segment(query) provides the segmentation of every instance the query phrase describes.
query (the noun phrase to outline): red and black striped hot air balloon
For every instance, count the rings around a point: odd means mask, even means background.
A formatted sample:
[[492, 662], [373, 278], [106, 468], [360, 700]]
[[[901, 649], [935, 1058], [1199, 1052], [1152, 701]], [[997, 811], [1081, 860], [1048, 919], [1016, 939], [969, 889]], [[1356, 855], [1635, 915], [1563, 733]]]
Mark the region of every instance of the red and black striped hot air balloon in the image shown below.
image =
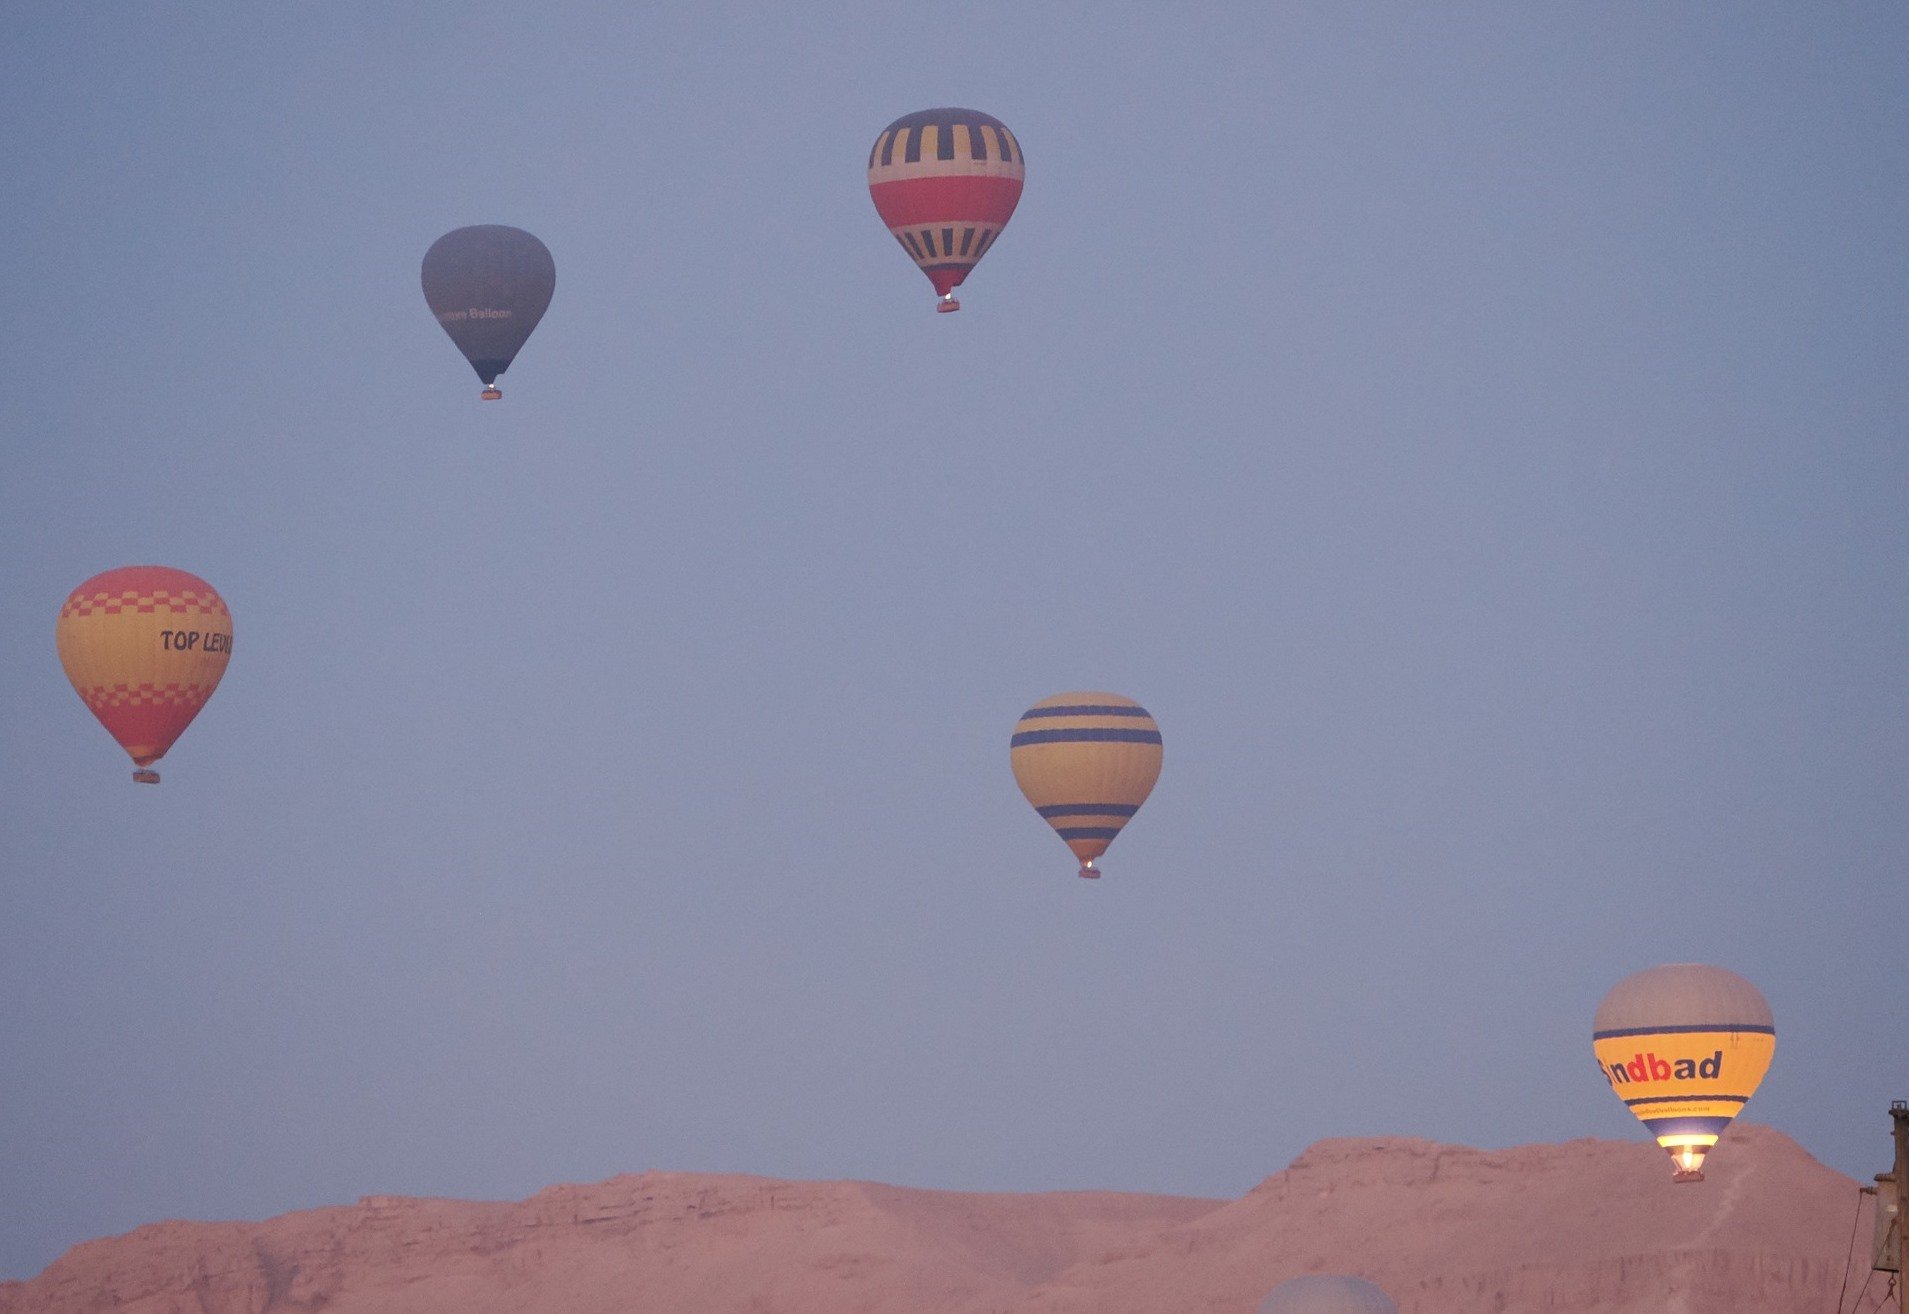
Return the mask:
[[1024, 161], [1019, 144], [1004, 124], [987, 114], [960, 108], [937, 108], [906, 115], [889, 125], [878, 137], [871, 152], [868, 173], [871, 196], [884, 223], [935, 287], [941, 313], [960, 309], [952, 293], [992, 245], [1016, 208], [1023, 187]]

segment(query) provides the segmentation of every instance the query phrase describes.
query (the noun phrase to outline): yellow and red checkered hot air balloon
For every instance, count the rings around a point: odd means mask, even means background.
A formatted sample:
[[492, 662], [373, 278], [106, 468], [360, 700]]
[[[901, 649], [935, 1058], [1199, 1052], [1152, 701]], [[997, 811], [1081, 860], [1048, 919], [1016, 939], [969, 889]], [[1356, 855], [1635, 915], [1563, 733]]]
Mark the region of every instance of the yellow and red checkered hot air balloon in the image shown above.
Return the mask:
[[1634, 973], [1614, 985], [1595, 1014], [1593, 1042], [1599, 1068], [1617, 1095], [1673, 1157], [1675, 1182], [1700, 1182], [1704, 1157], [1763, 1080], [1774, 1054], [1775, 1034], [1770, 1006], [1754, 985], [1732, 971], [1700, 964], [1669, 964]]
[[69, 679], [88, 707], [133, 759], [135, 781], [158, 784], [159, 777], [150, 765], [162, 757], [196, 716], [221, 681], [232, 649], [232, 619], [226, 603], [207, 582], [189, 573], [161, 566], [128, 566], [98, 574], [75, 589], [60, 609], [56, 630], [58, 653]]
[[1102, 691], [1056, 694], [1037, 703], [1022, 716], [1011, 739], [1011, 766], [1022, 793], [1080, 860], [1080, 877], [1098, 878], [1095, 862], [1146, 800], [1158, 778], [1163, 756], [1162, 736], [1149, 712], [1131, 699]]
[[936, 108], [907, 115], [894, 121], [879, 135], [869, 157], [868, 178], [871, 196], [883, 222], [934, 286], [941, 313], [960, 309], [952, 291], [991, 247], [1018, 204], [1026, 174], [1019, 143], [999, 119], [967, 108]]

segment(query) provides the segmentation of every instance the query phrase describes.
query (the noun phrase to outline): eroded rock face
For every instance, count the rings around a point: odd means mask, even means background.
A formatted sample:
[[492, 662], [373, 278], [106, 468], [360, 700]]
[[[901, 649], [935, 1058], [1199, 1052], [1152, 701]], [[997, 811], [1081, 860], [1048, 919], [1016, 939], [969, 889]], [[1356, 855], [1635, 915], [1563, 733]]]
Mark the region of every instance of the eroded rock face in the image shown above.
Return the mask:
[[1378, 1281], [1408, 1314], [1764, 1314], [1829, 1307], [1841, 1280], [1857, 1183], [1823, 1167], [1777, 1131], [1741, 1124], [1730, 1131], [1700, 1186], [1672, 1187], [1663, 1154], [1650, 1144], [1584, 1141], [1489, 1152], [1406, 1139], [1322, 1141], [1236, 1202], [1103, 1193], [961, 1194], [852, 1183], [801, 1183], [735, 1176], [653, 1173], [551, 1188], [515, 1205], [382, 1196], [254, 1223], [163, 1223], [76, 1247], [31, 1282], [0, 1284], [0, 1314], [792, 1314], [1193, 1314], [1250, 1314], [1270, 1287], [1297, 1273], [1340, 1270]]

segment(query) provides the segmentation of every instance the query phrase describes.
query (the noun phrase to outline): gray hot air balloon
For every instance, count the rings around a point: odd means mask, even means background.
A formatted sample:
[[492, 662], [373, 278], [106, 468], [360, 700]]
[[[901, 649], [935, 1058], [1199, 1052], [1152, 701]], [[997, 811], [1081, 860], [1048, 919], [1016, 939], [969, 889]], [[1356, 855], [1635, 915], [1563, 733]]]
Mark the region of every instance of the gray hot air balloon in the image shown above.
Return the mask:
[[1260, 1305], [1258, 1314], [1398, 1314], [1398, 1307], [1382, 1289], [1372, 1283], [1358, 1278], [1338, 1275], [1311, 1275], [1292, 1278], [1275, 1288]]
[[506, 370], [540, 320], [553, 297], [555, 277], [554, 261], [545, 245], [531, 233], [504, 225], [481, 225], [455, 229], [436, 240], [424, 256], [420, 280], [431, 311], [486, 385], [480, 396], [494, 401], [503, 395], [493, 381]]

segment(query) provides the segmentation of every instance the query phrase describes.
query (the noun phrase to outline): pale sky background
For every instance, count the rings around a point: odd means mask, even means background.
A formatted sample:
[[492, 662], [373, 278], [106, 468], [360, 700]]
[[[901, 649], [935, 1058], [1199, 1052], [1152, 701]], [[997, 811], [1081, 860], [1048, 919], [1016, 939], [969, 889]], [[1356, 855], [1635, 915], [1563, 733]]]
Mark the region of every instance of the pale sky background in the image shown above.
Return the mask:
[[[1776, 1066], [1748, 1112], [1854, 1177], [1887, 1166], [1887, 1101], [1909, 1096], [1906, 265], [1909, 11], [1900, 4], [554, 5], [25, 5], [0, 44], [0, 319], [9, 365], [0, 406], [0, 1154], [0, 1276], [27, 1277], [77, 1241], [164, 1218], [256, 1218], [381, 1192], [499, 1198], [650, 1167], [997, 1190], [1104, 1188], [1236, 1197], [1319, 1137], [1404, 1134], [1486, 1146], [1643, 1134], [1592, 1067], [1590, 1016], [1615, 979], [1660, 961], [1715, 961], [1761, 984], [1780, 1028]], [[233, 605], [238, 640], [225, 683], [149, 789], [70, 690], [52, 645], [59, 601], [95, 571], [149, 561], [203, 574]], [[895, 116], [950, 103], [1000, 116], [1027, 147], [1026, 198], [950, 317], [877, 220], [864, 188], [868, 145]], [[1006, 739], [1032, 700], [1079, 687], [1138, 697], [1166, 735], [1162, 783], [1090, 884], [1013, 787]], [[553, 307], [489, 405], [419, 294], [418, 261], [442, 231], [477, 222], [529, 228], [556, 256]]]

